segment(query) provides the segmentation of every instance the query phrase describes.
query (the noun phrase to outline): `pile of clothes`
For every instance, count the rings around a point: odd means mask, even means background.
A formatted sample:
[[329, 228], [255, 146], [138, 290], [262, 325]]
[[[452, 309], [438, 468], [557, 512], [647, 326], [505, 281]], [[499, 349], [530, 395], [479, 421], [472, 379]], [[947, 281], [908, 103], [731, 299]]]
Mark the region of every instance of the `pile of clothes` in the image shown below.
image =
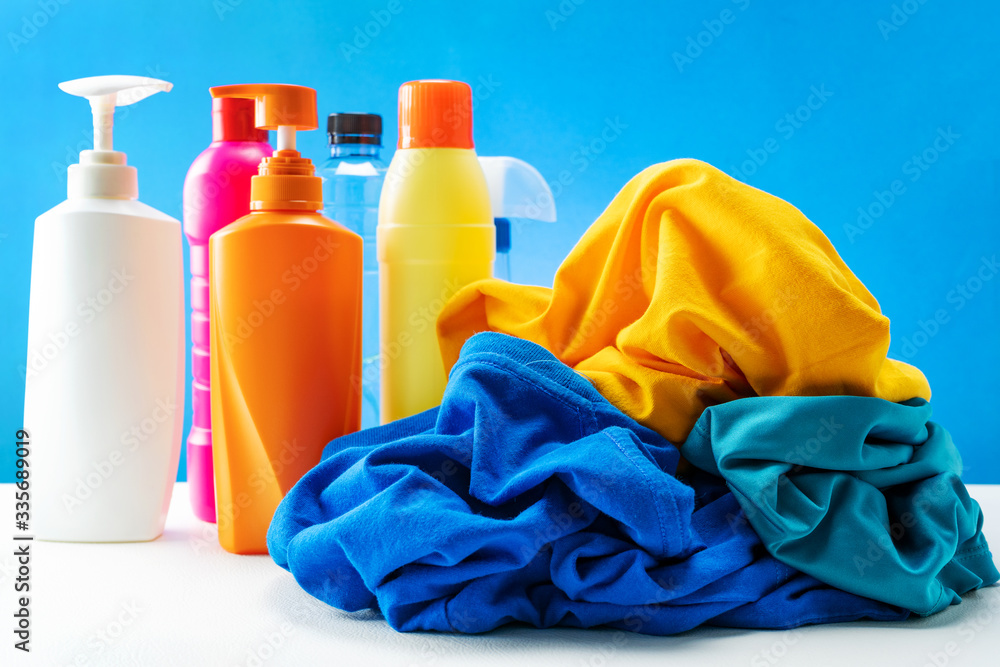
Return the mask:
[[794, 207], [695, 160], [681, 160], [650, 167], [627, 184], [561, 265], [551, 289], [487, 279], [455, 294], [438, 319], [438, 335], [450, 380], [439, 408], [335, 440], [280, 505], [268, 532], [269, 553], [312, 595], [343, 610], [379, 609], [394, 629], [481, 632], [515, 621], [541, 627], [606, 625], [649, 634], [671, 634], [703, 624], [774, 629], [857, 619], [893, 620], [938, 612], [970, 591], [1000, 579], [982, 531], [982, 514], [960, 479], [961, 459], [947, 431], [930, 420], [929, 385], [919, 369], [887, 357], [890, 327], [873, 296], [845, 265], [823, 233]]

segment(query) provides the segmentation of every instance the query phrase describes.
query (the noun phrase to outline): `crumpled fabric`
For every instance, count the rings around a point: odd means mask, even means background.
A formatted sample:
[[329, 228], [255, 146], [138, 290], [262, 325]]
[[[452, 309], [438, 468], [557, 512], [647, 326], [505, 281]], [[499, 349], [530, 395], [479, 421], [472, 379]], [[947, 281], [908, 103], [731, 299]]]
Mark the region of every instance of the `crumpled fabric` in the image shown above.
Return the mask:
[[515, 621], [540, 627], [605, 625], [648, 634], [673, 634], [704, 624], [754, 628], [790, 628], [805, 624], [859, 619], [896, 620], [907, 617], [907, 611], [832, 588], [770, 556], [721, 480], [695, 470], [686, 481], [675, 477], [679, 450], [611, 405], [590, 383], [536, 344], [495, 333], [483, 333], [469, 339], [453, 369], [440, 407], [405, 419], [336, 439], [326, 447], [321, 462], [294, 486], [278, 507], [267, 536], [270, 554], [310, 594], [344, 611], [379, 609], [391, 627], [401, 631], [427, 630], [478, 633]]
[[887, 357], [890, 324], [872, 295], [847, 267], [823, 233], [796, 208], [780, 199], [738, 181], [705, 163], [685, 158], [653, 166], [639, 173], [621, 190], [560, 266], [551, 289], [489, 279], [464, 287], [448, 302], [437, 322], [444, 367], [451, 369], [464, 342], [477, 331], [497, 331], [536, 342], [590, 380], [615, 407], [674, 442], [683, 442], [705, 407], [750, 396], [839, 395], [878, 397], [892, 402], [931, 397], [927, 381], [917, 368]]
[[932, 407], [920, 398], [897, 404], [874, 398], [834, 396], [826, 397], [764, 397], [743, 399], [706, 409], [683, 446], [684, 457], [698, 468], [724, 478], [769, 552], [783, 562], [836, 587], [928, 616], [960, 601], [960, 595], [1000, 579], [982, 529], [983, 515], [960, 479], [962, 460], [948, 432], [930, 419]]

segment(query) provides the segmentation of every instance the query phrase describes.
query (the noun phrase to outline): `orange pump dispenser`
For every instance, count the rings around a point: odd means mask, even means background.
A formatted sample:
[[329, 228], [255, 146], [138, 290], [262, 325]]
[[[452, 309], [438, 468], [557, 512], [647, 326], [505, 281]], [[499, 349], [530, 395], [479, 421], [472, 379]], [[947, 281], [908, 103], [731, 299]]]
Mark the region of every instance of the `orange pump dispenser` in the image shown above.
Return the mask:
[[211, 399], [219, 540], [227, 551], [242, 554], [267, 553], [266, 534], [277, 504], [301, 476], [317, 463], [327, 441], [358, 429], [360, 420], [362, 237], [317, 212], [322, 206], [321, 178], [315, 176], [313, 164], [295, 149], [295, 131], [317, 129], [315, 90], [298, 85], [263, 84], [212, 87], [212, 96], [255, 99], [255, 123], [258, 128], [277, 131], [277, 150], [262, 162], [251, 184], [251, 213], [214, 234], [210, 239]]

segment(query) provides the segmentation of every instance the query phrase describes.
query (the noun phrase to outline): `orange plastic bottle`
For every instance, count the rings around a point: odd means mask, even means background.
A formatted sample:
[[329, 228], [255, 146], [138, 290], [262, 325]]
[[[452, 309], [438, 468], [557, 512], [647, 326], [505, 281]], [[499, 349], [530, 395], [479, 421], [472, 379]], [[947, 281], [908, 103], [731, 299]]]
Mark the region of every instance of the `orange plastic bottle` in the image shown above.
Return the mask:
[[277, 131], [277, 150], [262, 162], [251, 186], [251, 212], [213, 235], [210, 240], [211, 397], [219, 539], [225, 550], [240, 554], [267, 553], [266, 533], [278, 503], [299, 478], [319, 461], [322, 450], [329, 440], [357, 430], [360, 422], [361, 322], [363, 238], [317, 212], [322, 206], [321, 178], [314, 176], [313, 164], [295, 150], [295, 130], [317, 129], [315, 90], [306, 87], [268, 84], [212, 87], [212, 96], [255, 98], [257, 127]]

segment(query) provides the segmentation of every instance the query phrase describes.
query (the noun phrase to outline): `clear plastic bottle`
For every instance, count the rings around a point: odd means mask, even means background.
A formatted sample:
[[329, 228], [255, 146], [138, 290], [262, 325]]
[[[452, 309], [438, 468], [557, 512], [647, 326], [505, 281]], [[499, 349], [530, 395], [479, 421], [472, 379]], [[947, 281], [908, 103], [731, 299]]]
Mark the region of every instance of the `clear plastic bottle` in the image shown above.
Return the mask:
[[362, 407], [361, 428], [379, 425], [379, 284], [376, 248], [376, 232], [379, 200], [387, 166], [381, 159], [382, 118], [378, 114], [358, 113], [335, 113], [328, 116], [328, 130], [330, 156], [318, 173], [323, 179], [324, 215], [344, 225], [361, 236], [364, 241], [362, 364]]

